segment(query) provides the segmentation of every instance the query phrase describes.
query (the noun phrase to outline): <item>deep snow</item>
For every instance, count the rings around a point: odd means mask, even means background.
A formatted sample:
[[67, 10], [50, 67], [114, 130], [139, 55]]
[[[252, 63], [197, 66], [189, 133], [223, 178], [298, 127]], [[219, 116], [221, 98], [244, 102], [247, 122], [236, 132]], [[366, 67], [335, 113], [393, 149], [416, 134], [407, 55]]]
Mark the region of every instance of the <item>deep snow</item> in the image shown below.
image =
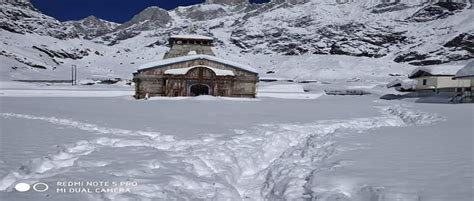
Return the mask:
[[[375, 200], [472, 200], [473, 163], [472, 134], [473, 107], [469, 105], [419, 104], [406, 101], [381, 101], [377, 95], [361, 96], [320, 96], [316, 99], [297, 99], [286, 94], [319, 94], [301, 92], [297, 85], [266, 84], [260, 90], [285, 95], [285, 99], [276, 98], [236, 99], [208, 97], [184, 98], [153, 98], [147, 101], [135, 100], [128, 96], [106, 97], [12, 97], [5, 95], [1, 97], [1, 126], [0, 199], [5, 200], [233, 200], [354, 200], [358, 201]], [[55, 193], [55, 181], [135, 181], [139, 184], [131, 188], [132, 193]], [[43, 193], [32, 192], [20, 193], [11, 188], [18, 182], [34, 183], [40, 181], [49, 184], [51, 189]], [[305, 84], [305, 88], [318, 88]]]

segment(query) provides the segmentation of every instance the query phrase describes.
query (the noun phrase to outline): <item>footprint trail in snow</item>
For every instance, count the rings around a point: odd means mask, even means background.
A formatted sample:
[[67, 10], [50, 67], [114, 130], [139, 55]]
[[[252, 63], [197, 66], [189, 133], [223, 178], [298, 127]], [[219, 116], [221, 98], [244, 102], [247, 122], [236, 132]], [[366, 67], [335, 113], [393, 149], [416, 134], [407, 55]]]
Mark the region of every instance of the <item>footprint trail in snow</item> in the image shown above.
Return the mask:
[[[326, 167], [320, 167], [321, 162], [335, 152], [336, 143], [331, 139], [334, 134], [345, 132], [355, 133], [383, 127], [399, 127], [433, 123], [443, 119], [436, 115], [420, 112], [415, 112], [399, 105], [380, 107], [382, 115], [373, 117], [341, 120], [325, 120], [302, 124], [268, 124], [256, 126], [248, 130], [236, 129], [232, 138], [224, 140], [211, 136], [205, 136], [200, 139], [190, 140], [178, 140], [174, 136], [161, 134], [156, 132], [136, 131], [104, 127], [93, 124], [65, 119], [10, 113], [0, 113], [1, 117], [42, 121], [100, 135], [97, 139], [80, 141], [69, 145], [61, 145], [58, 151], [47, 156], [31, 160], [18, 169], [12, 171], [0, 179], [0, 191], [12, 191], [13, 185], [19, 181], [33, 183], [41, 179], [52, 178], [67, 171], [78, 171], [87, 167], [87, 171], [99, 173], [105, 172], [114, 176], [129, 179], [139, 179], [141, 184], [133, 189], [132, 194], [105, 193], [101, 195], [90, 195], [97, 199], [107, 198], [113, 200], [136, 198], [143, 200], [152, 199], [188, 199], [221, 200], [225, 199], [236, 200], [289, 199], [296, 198], [301, 199], [301, 195], [308, 194], [305, 188], [306, 178], [314, 172]], [[126, 157], [120, 158], [120, 165], [113, 161], [94, 159], [91, 155], [100, 155], [105, 149], [113, 149], [115, 153], [126, 152]], [[135, 148], [141, 151], [134, 153]], [[150, 153], [144, 155], [144, 151]]]

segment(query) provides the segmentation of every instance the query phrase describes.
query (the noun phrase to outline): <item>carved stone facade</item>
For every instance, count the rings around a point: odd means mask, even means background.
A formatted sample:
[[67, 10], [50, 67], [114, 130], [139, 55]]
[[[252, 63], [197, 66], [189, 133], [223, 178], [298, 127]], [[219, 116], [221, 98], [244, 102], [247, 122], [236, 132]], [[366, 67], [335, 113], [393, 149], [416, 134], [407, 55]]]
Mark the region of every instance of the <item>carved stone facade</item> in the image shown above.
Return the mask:
[[[133, 81], [135, 82], [135, 98], [139, 99], [147, 97], [158, 96], [189, 96], [206, 95], [236, 97], [255, 97], [256, 93], [256, 84], [258, 81], [258, 73], [251, 67], [215, 57], [209, 45], [210, 54], [189, 54], [185, 56], [170, 57], [178, 52], [172, 43], [171, 49], [167, 54], [169, 58], [143, 65], [134, 75]], [[179, 46], [179, 52], [194, 51], [203, 47], [194, 47], [187, 49], [180, 49], [184, 46]], [[192, 44], [196, 46], [203, 46], [200, 45]]]

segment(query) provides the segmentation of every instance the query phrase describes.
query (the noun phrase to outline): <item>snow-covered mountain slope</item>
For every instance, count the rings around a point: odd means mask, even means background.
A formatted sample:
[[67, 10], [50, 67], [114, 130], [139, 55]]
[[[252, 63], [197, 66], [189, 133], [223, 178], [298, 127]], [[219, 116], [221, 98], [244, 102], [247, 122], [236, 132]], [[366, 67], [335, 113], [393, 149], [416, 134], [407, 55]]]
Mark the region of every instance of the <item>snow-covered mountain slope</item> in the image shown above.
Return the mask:
[[148, 62], [152, 60], [161, 58], [167, 48], [165, 47], [142, 48], [154, 42], [153, 38], [141, 37], [134, 38], [124, 41], [119, 45], [113, 46], [109, 46], [87, 40], [77, 38], [66, 40], [61, 40], [46, 36], [41, 36], [34, 34], [27, 33], [22, 35], [18, 34], [5, 34], [0, 35], [2, 42], [0, 45], [2, 66], [0, 72], [2, 80], [29, 79], [69, 79], [72, 64], [78, 67], [78, 79], [88, 79], [96, 77], [117, 78], [129, 78], [139, 64]]
[[35, 8], [27, 1], [22, 2], [20, 1], [5, 2], [1, 1], [0, 4], [0, 28], [2, 31], [2, 36], [7, 34], [5, 32], [15, 33], [17, 34], [34, 33], [40, 35], [48, 36], [60, 39], [67, 39], [74, 38], [78, 36], [77, 34], [69, 30], [67, 26], [52, 17], [43, 14]]
[[72, 26], [73, 31], [81, 36], [86, 39], [92, 39], [99, 36], [112, 32], [113, 30], [119, 26], [119, 24], [117, 23], [111, 22], [101, 19], [98, 18], [94, 16], [89, 16], [81, 20], [77, 21], [64, 22], [67, 26], [68, 25]]
[[227, 5], [231, 5], [248, 4], [249, 2], [249, 0], [206, 0], [205, 2], [208, 4], [216, 4]]
[[[43, 14], [26, 1], [22, 3], [1, 3], [0, 19], [2, 75], [2, 79], [20, 79], [67, 78], [72, 64], [78, 66], [85, 78], [95, 75], [129, 78], [138, 65], [159, 59], [166, 50], [167, 39], [170, 34], [189, 33], [208, 35], [215, 37], [217, 45], [214, 49], [218, 55], [258, 67], [263, 72], [275, 70], [292, 79], [303, 76], [307, 78], [320, 79], [322, 71], [346, 72], [358, 67], [356, 77], [383, 77], [390, 73], [381, 69], [397, 69], [398, 73], [405, 73], [411, 68], [403, 63], [415, 65], [429, 65], [467, 60], [474, 58], [474, 26], [470, 21], [474, 16], [470, 3], [426, 3], [422, 0], [414, 1], [403, 0], [389, 1], [362, 1], [352, 2], [325, 0], [275, 0], [270, 3], [262, 4], [250, 4], [246, 1], [208, 1], [204, 4], [182, 7], [167, 11], [157, 7], [150, 7], [135, 16], [129, 21], [120, 25], [91, 17], [78, 21], [60, 22], [53, 18]], [[284, 62], [276, 63], [276, 58], [284, 58]], [[333, 65], [335, 61], [345, 64]], [[342, 55], [337, 57], [330, 55]]]
[[151, 29], [163, 27], [167, 25], [171, 20], [171, 18], [167, 11], [158, 7], [152, 6], [154, 7], [149, 7], [144, 10], [138, 14], [134, 16], [131, 20], [119, 26], [118, 29], [119, 30], [130, 28], [132, 27], [135, 30], [149, 30]]
[[[278, 53], [288, 55], [311, 54], [337, 54], [374, 57], [398, 56], [396, 61], [403, 62], [411, 62], [416, 65], [444, 63], [449, 61], [473, 58], [473, 49], [463, 49], [464, 45], [456, 45], [456, 47], [448, 47], [448, 43], [462, 34], [466, 35], [465, 42], [472, 42], [473, 26], [470, 21], [474, 16], [472, 10], [466, 9], [467, 5], [457, 4], [458, 8], [443, 14], [428, 12], [421, 16], [420, 12], [434, 8], [446, 9], [444, 4], [425, 5], [411, 4], [401, 2], [394, 4], [373, 4], [358, 2], [344, 4], [324, 3], [324, 1], [313, 1], [300, 6], [291, 6], [287, 4], [282, 4], [278, 7], [273, 7], [265, 12], [250, 13], [243, 17], [234, 24], [231, 33], [231, 42], [240, 47], [246, 52], [270, 54]], [[412, 53], [425, 56], [413, 59], [405, 54]], [[425, 19], [423, 22], [414, 21], [415, 17]], [[440, 19], [432, 20], [435, 16]]]

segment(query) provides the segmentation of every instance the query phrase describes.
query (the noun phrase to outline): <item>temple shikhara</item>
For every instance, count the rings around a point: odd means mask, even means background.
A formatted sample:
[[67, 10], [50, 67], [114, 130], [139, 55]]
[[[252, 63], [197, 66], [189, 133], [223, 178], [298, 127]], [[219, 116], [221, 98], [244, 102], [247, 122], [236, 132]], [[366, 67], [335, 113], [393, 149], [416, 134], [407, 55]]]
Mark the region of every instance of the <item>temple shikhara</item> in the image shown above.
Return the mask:
[[166, 52], [162, 60], [145, 64], [141, 66], [133, 75], [133, 80], [135, 83], [135, 98], [140, 99], [147, 97], [158, 96], [191, 96], [206, 95], [236, 97], [255, 97], [256, 93], [256, 84], [258, 81], [258, 72], [252, 67], [235, 62], [216, 57], [211, 48], [213, 45], [213, 38], [205, 36], [193, 35], [174, 35], [169, 38], [170, 51]]

